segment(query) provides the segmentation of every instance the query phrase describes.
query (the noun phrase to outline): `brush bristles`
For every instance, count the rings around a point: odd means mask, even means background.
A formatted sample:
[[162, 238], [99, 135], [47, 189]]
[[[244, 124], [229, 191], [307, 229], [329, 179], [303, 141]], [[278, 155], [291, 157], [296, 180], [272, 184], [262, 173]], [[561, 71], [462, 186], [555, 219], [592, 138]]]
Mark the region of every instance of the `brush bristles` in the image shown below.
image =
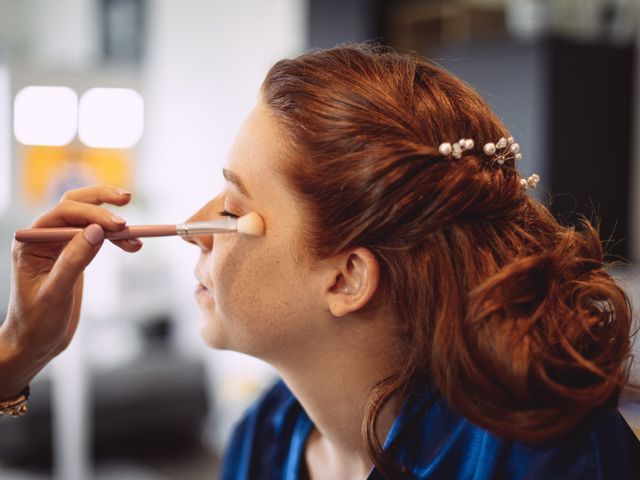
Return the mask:
[[255, 212], [251, 212], [237, 219], [237, 231], [243, 234], [255, 236], [262, 236], [264, 233], [264, 223], [261, 217]]

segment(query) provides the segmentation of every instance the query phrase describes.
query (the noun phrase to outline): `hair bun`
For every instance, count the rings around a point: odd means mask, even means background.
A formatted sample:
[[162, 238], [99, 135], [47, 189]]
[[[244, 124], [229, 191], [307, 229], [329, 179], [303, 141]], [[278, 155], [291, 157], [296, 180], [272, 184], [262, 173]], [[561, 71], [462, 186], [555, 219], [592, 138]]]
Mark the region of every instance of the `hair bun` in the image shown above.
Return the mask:
[[584, 233], [571, 228], [564, 229], [551, 249], [516, 258], [470, 292], [465, 325], [468, 349], [459, 361], [465, 362], [458, 372], [465, 377], [466, 389], [474, 394], [464, 403], [453, 396], [452, 401], [463, 413], [484, 426], [503, 435], [531, 441], [542, 440], [570, 430], [592, 408], [615, 401], [627, 378], [626, 361], [629, 355], [628, 335], [631, 319], [631, 306], [625, 293], [606, 270], [603, 263], [603, 254], [597, 231], [587, 221]]

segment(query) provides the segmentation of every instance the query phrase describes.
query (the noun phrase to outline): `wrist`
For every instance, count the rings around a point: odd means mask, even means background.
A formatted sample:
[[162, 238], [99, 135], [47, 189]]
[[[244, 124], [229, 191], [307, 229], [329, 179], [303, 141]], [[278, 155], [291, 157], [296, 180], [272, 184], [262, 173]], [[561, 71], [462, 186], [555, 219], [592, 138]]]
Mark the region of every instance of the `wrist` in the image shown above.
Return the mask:
[[0, 402], [0, 417], [6, 415], [10, 415], [16, 417], [21, 416], [27, 413], [27, 401], [29, 397], [30, 393], [30, 387], [28, 384], [17, 396], [9, 400], [4, 401]]
[[23, 347], [15, 336], [9, 330], [7, 321], [0, 326], [0, 402], [18, 397], [35, 375], [46, 363], [30, 357], [28, 354], [28, 350]]

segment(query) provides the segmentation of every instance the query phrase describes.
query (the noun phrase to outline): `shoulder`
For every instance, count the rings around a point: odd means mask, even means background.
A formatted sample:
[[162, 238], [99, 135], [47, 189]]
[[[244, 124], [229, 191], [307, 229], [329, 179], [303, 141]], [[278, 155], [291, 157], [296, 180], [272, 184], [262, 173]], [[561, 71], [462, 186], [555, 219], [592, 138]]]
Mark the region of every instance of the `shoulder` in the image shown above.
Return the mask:
[[593, 410], [580, 424], [567, 434], [554, 440], [538, 444], [529, 444], [502, 438], [472, 423], [464, 417], [457, 415], [438, 393], [434, 392], [433, 396], [410, 400], [403, 410], [415, 412], [411, 418], [407, 418], [403, 430], [393, 443], [391, 450], [395, 458], [409, 467], [416, 478], [426, 480], [442, 478], [473, 478], [477, 480], [486, 480], [495, 478], [522, 479], [578, 479], [582, 480], [631, 479], [640, 479], [640, 443], [616, 409], [603, 409]]
[[520, 456], [531, 457], [530, 464], [531, 471], [536, 475], [530, 478], [547, 478], [550, 473], [562, 474], [562, 478], [574, 478], [599, 480], [613, 478], [622, 480], [640, 478], [640, 442], [617, 410], [613, 408], [596, 408], [572, 431], [558, 439], [538, 447], [514, 444], [513, 458], [517, 460]]
[[236, 425], [224, 455], [221, 479], [231, 479], [254, 478], [251, 472], [262, 471], [264, 467], [277, 465], [279, 458], [285, 455], [286, 449], [296, 421], [300, 413], [301, 408], [298, 402], [282, 380], [278, 381], [256, 400], [250, 407]]

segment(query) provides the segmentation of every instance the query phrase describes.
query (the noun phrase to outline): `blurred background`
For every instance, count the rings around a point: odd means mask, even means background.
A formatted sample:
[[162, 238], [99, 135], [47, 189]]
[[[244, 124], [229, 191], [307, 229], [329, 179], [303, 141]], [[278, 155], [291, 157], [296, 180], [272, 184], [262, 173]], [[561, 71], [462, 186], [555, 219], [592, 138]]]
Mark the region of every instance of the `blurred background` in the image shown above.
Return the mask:
[[[180, 223], [222, 188], [221, 168], [241, 122], [252, 107], [265, 72], [277, 59], [348, 41], [376, 40], [400, 49], [420, 52], [469, 82], [489, 101], [523, 148], [522, 174], [540, 173], [541, 181], [534, 193], [565, 223], [575, 222], [577, 212], [601, 218], [601, 233], [612, 259], [630, 261], [612, 271], [625, 284], [637, 310], [640, 281], [636, 266], [640, 258], [640, 188], [640, 152], [637, 145], [640, 77], [636, 74], [639, 0], [13, 0], [0, 0], [0, 319], [8, 303], [11, 232], [28, 225], [68, 189], [100, 181], [132, 190], [133, 203], [120, 214], [131, 223]], [[107, 243], [86, 274], [83, 319], [73, 344], [33, 381], [28, 416], [0, 421], [0, 479], [216, 479], [220, 457], [232, 427], [249, 403], [277, 378], [270, 366], [241, 354], [208, 350], [198, 336], [200, 314], [192, 297], [197, 250], [176, 238], [147, 239], [141, 253], [129, 256]], [[640, 404], [627, 397], [624, 406], [628, 420], [640, 425]]]

